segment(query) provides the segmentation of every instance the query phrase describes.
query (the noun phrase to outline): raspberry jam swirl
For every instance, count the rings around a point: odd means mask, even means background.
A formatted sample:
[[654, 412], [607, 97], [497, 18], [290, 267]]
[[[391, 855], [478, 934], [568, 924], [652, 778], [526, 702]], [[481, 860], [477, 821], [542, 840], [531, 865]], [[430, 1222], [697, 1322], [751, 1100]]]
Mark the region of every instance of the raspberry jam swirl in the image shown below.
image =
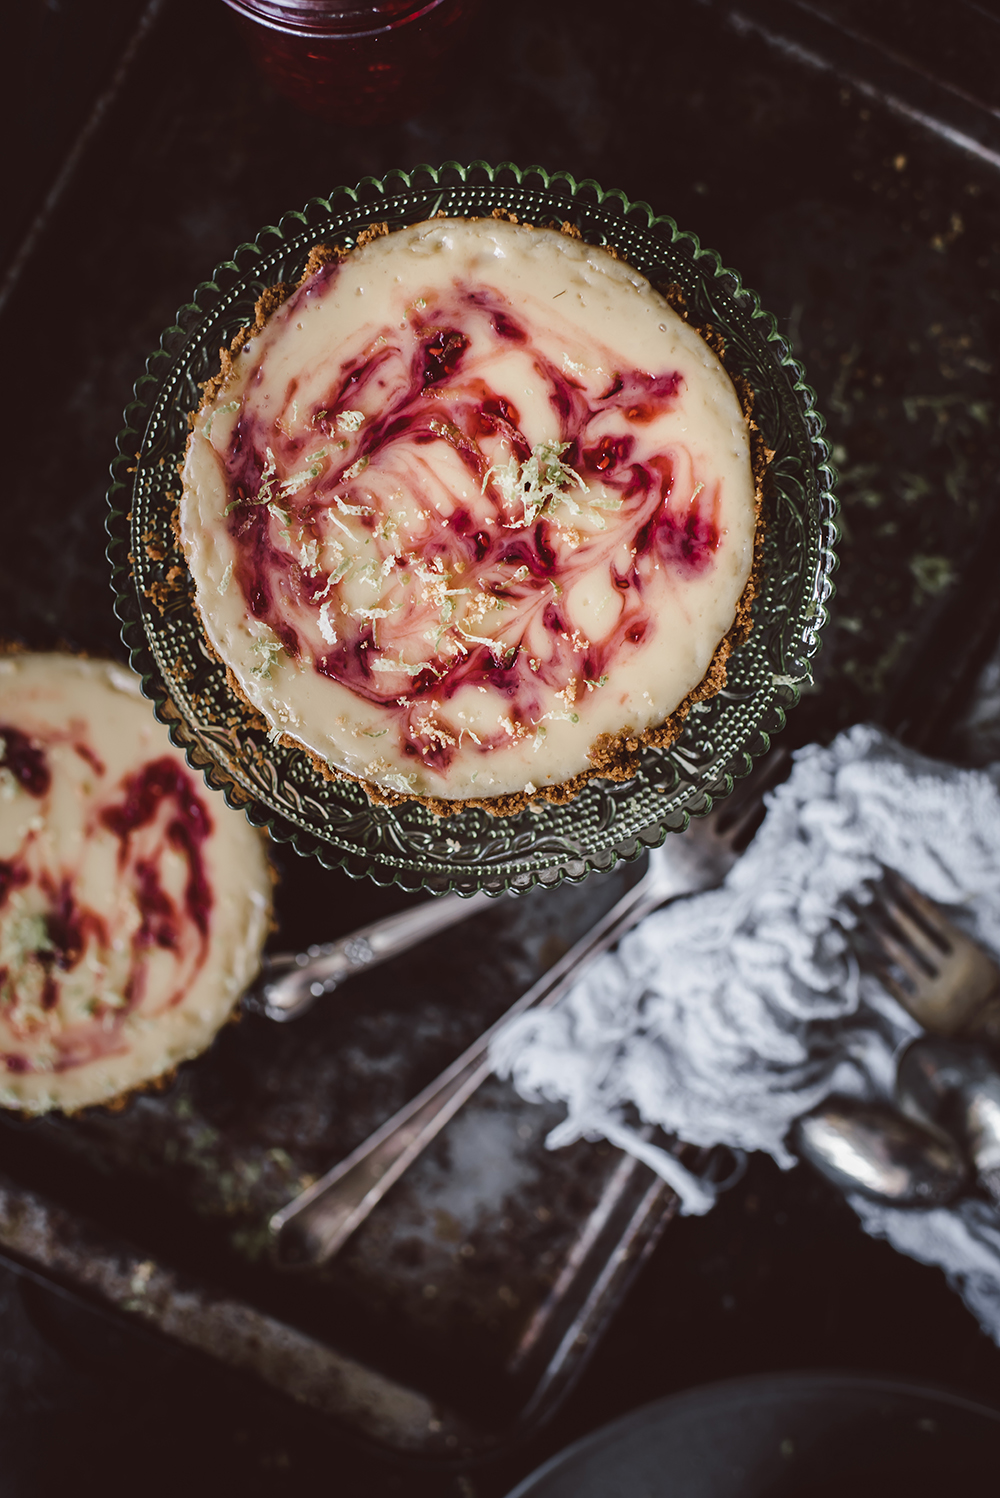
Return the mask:
[[563, 781], [587, 767], [590, 747], [603, 735], [641, 732], [664, 719], [700, 681], [731, 622], [751, 564], [755, 509], [745, 424], [729, 380], [707, 347], [636, 273], [567, 236], [509, 224], [427, 224], [377, 241], [343, 261], [324, 265], [299, 287], [237, 358], [234, 375], [199, 417], [187, 462], [181, 528], [208, 633], [247, 696], [282, 731], [339, 768], [388, 790], [452, 798], [502, 795]]
[[[0, 866], [0, 1071], [18, 1077], [39, 1071], [58, 1074], [120, 1052], [128, 1045], [123, 1032], [127, 1018], [139, 1012], [148, 1020], [180, 1003], [206, 960], [213, 898], [202, 855], [213, 823], [189, 773], [172, 756], [153, 759], [99, 795], [89, 795], [86, 814], [71, 841], [72, 862], [58, 856], [46, 832], [54, 816], [66, 816], [67, 781], [94, 786], [105, 779], [104, 766], [82, 723], [70, 724], [64, 732], [27, 734], [14, 725], [0, 723], [0, 789], [9, 800], [19, 794], [35, 803], [21, 820], [21, 837], [14, 848], [8, 840]], [[52, 750], [77, 760], [76, 773], [63, 771], [54, 786]]]

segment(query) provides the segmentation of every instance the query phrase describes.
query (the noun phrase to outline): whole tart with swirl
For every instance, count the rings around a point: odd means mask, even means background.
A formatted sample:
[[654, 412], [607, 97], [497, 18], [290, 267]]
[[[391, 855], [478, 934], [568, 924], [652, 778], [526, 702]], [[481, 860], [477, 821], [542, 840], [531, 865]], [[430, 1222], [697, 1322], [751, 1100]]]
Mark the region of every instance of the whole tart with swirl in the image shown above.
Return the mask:
[[256, 971], [270, 919], [271, 879], [262, 836], [241, 815], [208, 795], [142, 697], [137, 677], [114, 664], [65, 655], [24, 653], [0, 656], [0, 1105], [34, 1113], [108, 1103], [167, 1073], [208, 1046]]
[[189, 438], [178, 527], [206, 634], [240, 697], [265, 719], [272, 737], [304, 748], [329, 776], [354, 778], [379, 803], [415, 798], [442, 814], [472, 805], [506, 816], [537, 800], [568, 801], [595, 775], [623, 781], [635, 774], [642, 746], [671, 744], [692, 705], [724, 686], [728, 654], [749, 632], [764, 457], [749, 416], [717, 353], [660, 291], [608, 249], [588, 245], [571, 228], [539, 227], [495, 219], [436, 218], [390, 234], [383, 225], [364, 232], [350, 253], [332, 245], [314, 249], [298, 285], [270, 288], [207, 386]]

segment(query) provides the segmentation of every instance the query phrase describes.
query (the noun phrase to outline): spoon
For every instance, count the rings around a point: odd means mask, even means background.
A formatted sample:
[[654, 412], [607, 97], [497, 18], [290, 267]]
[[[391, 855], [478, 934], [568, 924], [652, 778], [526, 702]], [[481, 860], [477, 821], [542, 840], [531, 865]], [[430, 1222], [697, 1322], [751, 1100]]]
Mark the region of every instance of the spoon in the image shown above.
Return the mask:
[[912, 1042], [900, 1060], [897, 1076], [897, 1094], [901, 1106], [912, 1118], [950, 1132], [965, 1148], [974, 1163], [980, 1182], [995, 1203], [1000, 1204], [1000, 1076], [986, 1051], [975, 1044], [926, 1035]]
[[888, 1206], [929, 1208], [950, 1202], [966, 1187], [968, 1176], [966, 1164], [952, 1141], [883, 1104], [833, 1096], [794, 1123], [789, 1140], [794, 1151], [845, 1193], [857, 1193]]

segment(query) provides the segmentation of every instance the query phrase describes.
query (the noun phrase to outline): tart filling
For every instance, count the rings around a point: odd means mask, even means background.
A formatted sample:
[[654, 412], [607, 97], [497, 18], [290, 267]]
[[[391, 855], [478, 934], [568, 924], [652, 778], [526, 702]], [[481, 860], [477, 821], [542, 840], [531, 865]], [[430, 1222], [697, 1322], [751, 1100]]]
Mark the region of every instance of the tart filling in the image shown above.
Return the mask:
[[205, 1049], [256, 972], [269, 921], [270, 878], [262, 837], [216, 796], [210, 799], [141, 696], [136, 678], [115, 665], [66, 656], [25, 654], [0, 658], [0, 1105], [36, 1112], [109, 1101]]
[[317, 256], [285, 301], [282, 287], [212, 383], [195, 421], [184, 471], [179, 528], [207, 635], [241, 695], [265, 716], [273, 735], [301, 745], [331, 771], [358, 779], [377, 797], [408, 796], [507, 811], [511, 797], [558, 796], [596, 774], [632, 774], [638, 741], [669, 743], [690, 700], [722, 686], [727, 642], [750, 579], [758, 514], [748, 426], [735, 391], [716, 355], [637, 271], [569, 234], [496, 220], [435, 220], [371, 239], [350, 254]]

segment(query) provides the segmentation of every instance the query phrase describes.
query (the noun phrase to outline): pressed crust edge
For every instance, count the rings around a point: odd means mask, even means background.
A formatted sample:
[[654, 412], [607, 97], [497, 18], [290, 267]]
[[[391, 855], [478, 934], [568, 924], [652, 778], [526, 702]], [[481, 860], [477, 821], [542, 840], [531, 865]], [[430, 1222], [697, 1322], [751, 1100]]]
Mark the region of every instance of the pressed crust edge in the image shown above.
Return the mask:
[[[752, 605], [757, 593], [763, 562], [764, 519], [763, 506], [764, 489], [773, 451], [767, 448], [753, 417], [754, 391], [748, 380], [725, 369], [723, 336], [715, 326], [692, 321], [682, 288], [676, 283], [661, 284], [649, 281], [676, 313], [696, 331], [720, 361], [733, 386], [749, 430], [755, 513], [754, 553], [750, 573], [737, 605], [734, 621], [717, 646], [705, 675], [662, 723], [643, 730], [600, 735], [586, 752], [593, 765], [557, 785], [495, 796], [452, 799], [394, 792], [345, 770], [335, 769], [295, 737], [283, 732], [276, 742], [305, 754], [321, 777], [332, 782], [354, 782], [374, 805], [389, 807], [415, 802], [442, 818], [475, 808], [497, 817], [516, 816], [538, 802], [563, 806], [577, 797], [594, 778], [623, 783], [636, 777], [644, 748], [669, 748], [679, 736], [693, 706], [718, 694], [726, 684], [729, 656], [748, 639], [753, 627]], [[261, 332], [274, 312], [323, 265], [345, 260], [353, 248], [320, 244], [311, 248], [302, 273], [294, 284], [280, 282], [266, 289], [256, 301], [254, 320], [239, 331], [228, 348], [219, 348], [220, 372], [202, 384], [203, 398], [188, 420], [192, 429], [199, 413], [222, 393], [234, 373], [234, 359], [247, 342]], [[266, 719], [246, 696], [232, 668], [219, 657], [202, 621], [204, 643], [225, 668], [228, 686], [257, 721], [266, 726]], [[529, 224], [512, 212], [494, 208], [490, 216], [530, 228], [544, 227], [582, 240], [581, 230], [569, 221]], [[368, 225], [358, 233], [353, 249], [358, 249], [392, 232], [385, 221]], [[595, 246], [617, 261], [626, 259], [613, 245]], [[171, 522], [180, 545], [179, 502]], [[434, 217], [448, 217], [442, 210]]]

